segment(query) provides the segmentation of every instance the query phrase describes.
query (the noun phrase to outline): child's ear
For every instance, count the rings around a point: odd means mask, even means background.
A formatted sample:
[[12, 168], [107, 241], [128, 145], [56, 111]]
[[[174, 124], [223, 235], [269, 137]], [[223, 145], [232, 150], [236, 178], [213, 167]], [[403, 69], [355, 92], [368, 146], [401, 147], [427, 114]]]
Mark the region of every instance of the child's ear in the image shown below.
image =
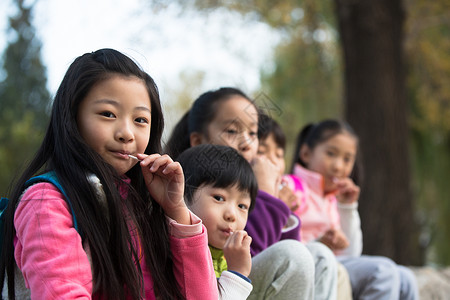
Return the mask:
[[202, 136], [201, 134], [197, 132], [194, 132], [190, 134], [190, 143], [191, 147], [193, 147], [202, 144]]
[[305, 145], [302, 145], [300, 149], [299, 154], [298, 154], [301, 161], [307, 165], [309, 162], [311, 152], [309, 147], [308, 146], [304, 144]]

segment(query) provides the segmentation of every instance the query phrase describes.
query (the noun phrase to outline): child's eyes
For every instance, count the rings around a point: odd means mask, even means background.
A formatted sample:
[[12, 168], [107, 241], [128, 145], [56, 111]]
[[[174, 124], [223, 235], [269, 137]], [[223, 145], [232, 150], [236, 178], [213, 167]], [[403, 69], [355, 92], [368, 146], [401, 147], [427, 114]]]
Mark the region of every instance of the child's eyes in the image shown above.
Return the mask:
[[257, 152], [257, 154], [261, 155], [265, 155], [266, 154], [266, 150], [261, 148], [259, 148]]
[[344, 162], [348, 163], [352, 162], [352, 158], [350, 157], [345, 157], [344, 160]]
[[138, 123], [148, 124], [149, 123], [147, 119], [142, 117], [138, 117], [140, 118], [136, 118], [135, 121]]
[[245, 204], [239, 204], [238, 206], [239, 208], [244, 210], [248, 210], [249, 207]]
[[328, 156], [332, 157], [335, 156], [335, 153], [331, 151], [328, 151], [326, 152]]
[[101, 112], [100, 115], [108, 118], [114, 118], [115, 116], [112, 112], [108, 111], [103, 111], [105, 112]]
[[231, 129], [227, 129], [224, 131], [228, 134], [237, 134], [237, 130]]
[[224, 198], [222, 196], [218, 195], [214, 195], [214, 197], [213, 195], [214, 199], [220, 202], [224, 201]]

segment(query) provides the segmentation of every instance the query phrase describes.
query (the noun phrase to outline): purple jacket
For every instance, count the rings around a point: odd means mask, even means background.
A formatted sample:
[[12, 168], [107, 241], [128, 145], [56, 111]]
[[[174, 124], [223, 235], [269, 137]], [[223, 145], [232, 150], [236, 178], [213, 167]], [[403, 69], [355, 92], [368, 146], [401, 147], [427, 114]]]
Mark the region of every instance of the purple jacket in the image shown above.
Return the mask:
[[256, 255], [278, 241], [285, 239], [291, 239], [300, 240], [300, 221], [298, 217], [290, 211], [287, 205], [280, 200], [267, 193], [260, 190], [257, 195], [255, 203], [255, 206], [249, 215], [245, 230], [252, 237], [251, 250], [251, 255], [254, 256]]

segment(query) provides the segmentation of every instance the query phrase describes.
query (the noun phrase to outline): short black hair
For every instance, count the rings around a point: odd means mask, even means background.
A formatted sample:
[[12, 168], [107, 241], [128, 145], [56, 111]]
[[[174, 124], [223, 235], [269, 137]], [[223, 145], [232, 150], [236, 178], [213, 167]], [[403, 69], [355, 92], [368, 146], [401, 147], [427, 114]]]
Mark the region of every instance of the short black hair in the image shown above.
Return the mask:
[[235, 185], [241, 191], [248, 191], [251, 199], [251, 203], [249, 211], [254, 207], [256, 196], [258, 189], [256, 178], [250, 165], [235, 149], [227, 146], [207, 144], [204, 144], [189, 148], [180, 154], [177, 160], [182, 166], [185, 178], [185, 200], [188, 205], [193, 203], [193, 196], [197, 188], [203, 185], [212, 185], [219, 188], [227, 188]]
[[258, 125], [258, 139], [261, 141], [267, 139], [270, 134], [272, 134], [275, 142], [277, 146], [285, 150], [286, 146], [286, 137], [280, 125], [272, 118], [263, 112], [259, 112]]

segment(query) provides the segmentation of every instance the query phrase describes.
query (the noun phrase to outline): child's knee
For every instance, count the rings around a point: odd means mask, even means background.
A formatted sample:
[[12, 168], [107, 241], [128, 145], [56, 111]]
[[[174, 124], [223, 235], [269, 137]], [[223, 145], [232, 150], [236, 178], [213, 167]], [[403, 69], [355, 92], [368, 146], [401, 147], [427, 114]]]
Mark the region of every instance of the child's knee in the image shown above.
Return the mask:
[[328, 247], [321, 243], [317, 242], [309, 242], [306, 246], [309, 251], [313, 257], [315, 264], [316, 271], [326, 271], [335, 274], [337, 273], [337, 261], [335, 255]]
[[397, 265], [400, 278], [401, 285], [400, 288], [400, 298], [403, 299], [412, 300], [419, 299], [419, 294], [416, 277], [412, 271], [406, 267], [402, 266], [398, 266]]
[[323, 261], [327, 262], [331, 264], [336, 268], [337, 261], [335, 255], [328, 247], [323, 244], [319, 242], [311, 242], [306, 245], [306, 246], [316, 261]]
[[307, 248], [301, 242], [294, 240], [283, 240], [271, 246], [277, 254], [278, 259], [282, 260], [281, 264], [290, 269], [294, 272], [301, 274], [305, 276], [314, 276], [314, 260], [311, 254]]
[[396, 263], [390, 259], [386, 257], [378, 256], [371, 256], [371, 269], [372, 277], [380, 281], [389, 281], [393, 284], [399, 284], [400, 280], [399, 274], [398, 272]]

